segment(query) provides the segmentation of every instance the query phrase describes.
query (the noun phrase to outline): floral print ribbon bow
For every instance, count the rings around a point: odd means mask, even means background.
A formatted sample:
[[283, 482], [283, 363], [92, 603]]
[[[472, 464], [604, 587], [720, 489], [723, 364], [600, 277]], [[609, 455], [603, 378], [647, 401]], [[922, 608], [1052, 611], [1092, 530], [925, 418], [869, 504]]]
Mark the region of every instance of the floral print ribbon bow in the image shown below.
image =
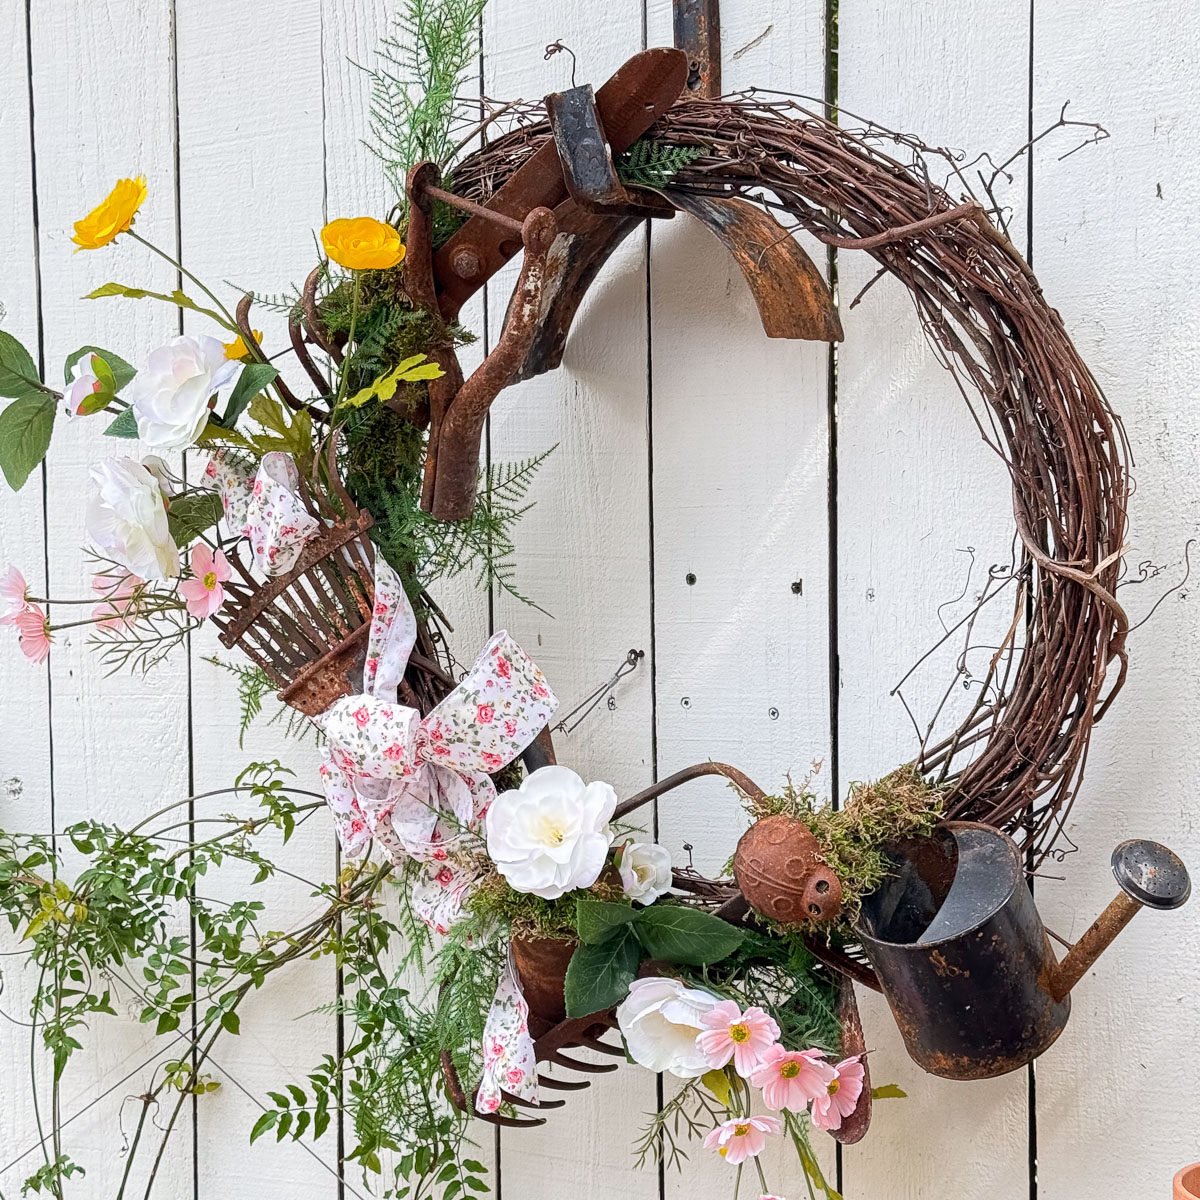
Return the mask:
[[265, 454], [254, 478], [219, 456], [209, 462], [204, 474], [215, 483], [221, 498], [228, 527], [249, 540], [255, 565], [267, 576], [279, 576], [291, 570], [304, 547], [319, 532], [319, 522], [306, 508], [299, 493], [299, 472], [293, 459], [286, 453], [276, 451]]
[[477, 830], [496, 792], [489, 774], [507, 765], [531, 743], [553, 714], [558, 702], [537, 666], [505, 631], [491, 638], [460, 685], [423, 719], [417, 710], [397, 703], [397, 689], [416, 638], [416, 620], [396, 573], [377, 557], [374, 612], [369, 635], [362, 694], [342, 698], [317, 720], [327, 737], [320, 773], [345, 853], [355, 856], [374, 838], [394, 863], [410, 858], [426, 864], [425, 876], [414, 889], [413, 904], [427, 924], [444, 934], [452, 924], [475, 877], [475, 869], [459, 861], [458, 849], [469, 834]]
[[476, 1110], [481, 1114], [493, 1113], [498, 1110], [506, 1093], [536, 1105], [539, 1099], [535, 1049], [528, 1027], [529, 1009], [518, 978], [510, 949], [483, 1031], [483, 1071], [475, 1102]]

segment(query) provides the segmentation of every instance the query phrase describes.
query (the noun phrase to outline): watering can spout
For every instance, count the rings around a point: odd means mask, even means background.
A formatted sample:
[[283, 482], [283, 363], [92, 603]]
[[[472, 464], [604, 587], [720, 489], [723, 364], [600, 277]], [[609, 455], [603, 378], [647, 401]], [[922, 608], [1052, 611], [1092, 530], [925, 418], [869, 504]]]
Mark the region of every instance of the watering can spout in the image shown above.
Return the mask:
[[1051, 966], [1050, 989], [1056, 1001], [1062, 1001], [1109, 945], [1143, 907], [1165, 910], [1177, 909], [1188, 900], [1191, 890], [1189, 874], [1179, 857], [1162, 844], [1143, 840], [1129, 840], [1118, 845], [1112, 856], [1112, 867], [1121, 891], [1061, 960]]

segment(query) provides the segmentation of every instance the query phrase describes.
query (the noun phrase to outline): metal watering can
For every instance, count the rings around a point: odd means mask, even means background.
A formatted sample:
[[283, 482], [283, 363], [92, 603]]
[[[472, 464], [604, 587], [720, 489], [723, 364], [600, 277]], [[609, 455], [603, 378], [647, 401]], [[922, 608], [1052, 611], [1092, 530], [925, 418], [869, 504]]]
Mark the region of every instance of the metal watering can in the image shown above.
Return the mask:
[[1111, 864], [1121, 891], [1060, 962], [1056, 958], [1026, 882], [1020, 848], [1005, 834], [980, 822], [945, 821], [932, 836], [888, 848], [896, 872], [865, 900], [855, 929], [912, 1057], [926, 1071], [945, 1078], [965, 1080], [996, 1077], [1023, 1066], [1045, 1051], [1062, 1032], [1070, 1012], [1070, 990], [1141, 908], [1175, 909], [1187, 901], [1191, 888], [1187, 870], [1175, 853], [1152, 841], [1126, 841], [1115, 849]]

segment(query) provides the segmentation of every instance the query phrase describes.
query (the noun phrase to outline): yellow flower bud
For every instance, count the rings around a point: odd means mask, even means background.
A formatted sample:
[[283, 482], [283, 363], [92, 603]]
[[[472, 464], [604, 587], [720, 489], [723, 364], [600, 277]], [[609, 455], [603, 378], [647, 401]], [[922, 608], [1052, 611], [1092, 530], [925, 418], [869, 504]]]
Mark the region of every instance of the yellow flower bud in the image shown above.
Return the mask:
[[72, 239], [79, 249], [95, 249], [105, 246], [131, 227], [137, 212], [147, 195], [145, 176], [139, 176], [135, 179], [120, 179], [106, 198], [84, 218], [74, 224], [75, 233]]
[[405, 248], [396, 230], [390, 225], [370, 217], [339, 218], [327, 224], [322, 231], [322, 241], [326, 253], [333, 261], [350, 270], [388, 269], [400, 263], [405, 255]]

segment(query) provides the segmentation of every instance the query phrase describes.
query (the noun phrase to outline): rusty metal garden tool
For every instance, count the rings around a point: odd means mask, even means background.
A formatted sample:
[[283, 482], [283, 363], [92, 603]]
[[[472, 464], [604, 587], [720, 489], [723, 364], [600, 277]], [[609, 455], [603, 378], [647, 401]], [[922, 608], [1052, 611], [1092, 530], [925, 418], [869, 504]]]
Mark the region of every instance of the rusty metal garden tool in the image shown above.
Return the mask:
[[[405, 277], [412, 302], [448, 321], [455, 319], [463, 303], [523, 247], [526, 256], [497, 344], [474, 375], [465, 381], [451, 345], [431, 353], [446, 374], [430, 385], [429, 438], [421, 505], [442, 520], [465, 520], [473, 508], [482, 428], [490, 405], [504, 386], [557, 367], [580, 302], [604, 263], [644, 218], [670, 218], [678, 208], [705, 223], [732, 252], [751, 288], [769, 337], [839, 340], [843, 333], [823, 276], [785, 228], [754, 205], [735, 197], [694, 195], [627, 186], [619, 178], [614, 160], [673, 105], [688, 84], [690, 56], [675, 48], [655, 48], [632, 57], [595, 93], [587, 84], [545, 98], [551, 135], [483, 205], [441, 188], [437, 167], [420, 163], [409, 176], [410, 218]], [[440, 201], [469, 214], [469, 219], [436, 252], [432, 246], [432, 202]]]

